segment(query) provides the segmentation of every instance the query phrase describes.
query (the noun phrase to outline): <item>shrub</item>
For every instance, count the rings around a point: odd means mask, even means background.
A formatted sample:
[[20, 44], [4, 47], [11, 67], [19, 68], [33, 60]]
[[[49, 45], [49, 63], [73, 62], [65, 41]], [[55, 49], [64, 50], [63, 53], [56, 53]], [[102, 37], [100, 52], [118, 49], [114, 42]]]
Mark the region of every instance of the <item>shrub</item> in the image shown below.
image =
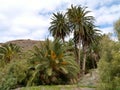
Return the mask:
[[1, 82], [0, 86], [0, 90], [9, 90], [15, 88], [17, 84], [17, 78], [16, 78], [11, 75], [6, 75], [8, 76], [5, 76]]
[[101, 58], [99, 64], [98, 63], [99, 77], [98, 90], [119, 90], [118, 87], [120, 87], [120, 55], [119, 48], [120, 44], [117, 42], [115, 42], [107, 39], [105, 40], [106, 42], [109, 41], [107, 45], [105, 45], [107, 44], [103, 45], [102, 49]]
[[0, 76], [0, 90], [7, 90], [19, 87], [20, 86], [26, 86], [27, 78], [27, 72], [26, 74], [27, 70], [27, 65], [26, 60], [20, 60], [22, 61], [17, 62], [19, 61], [14, 61], [13, 63], [13, 61], [7, 64], [2, 68], [1, 66], [0, 71], [1, 69]]

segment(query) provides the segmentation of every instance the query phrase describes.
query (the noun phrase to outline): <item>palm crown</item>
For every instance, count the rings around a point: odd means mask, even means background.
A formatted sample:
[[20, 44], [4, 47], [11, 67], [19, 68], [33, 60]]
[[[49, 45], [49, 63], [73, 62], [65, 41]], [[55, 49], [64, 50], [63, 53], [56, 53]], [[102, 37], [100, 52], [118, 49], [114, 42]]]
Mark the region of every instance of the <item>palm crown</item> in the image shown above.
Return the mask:
[[56, 38], [62, 39], [64, 43], [64, 38], [69, 35], [70, 30], [69, 29], [69, 28], [66, 17], [65, 15], [61, 13], [56, 13], [58, 14], [53, 13], [53, 15], [51, 25], [49, 28], [49, 30], [53, 37]]

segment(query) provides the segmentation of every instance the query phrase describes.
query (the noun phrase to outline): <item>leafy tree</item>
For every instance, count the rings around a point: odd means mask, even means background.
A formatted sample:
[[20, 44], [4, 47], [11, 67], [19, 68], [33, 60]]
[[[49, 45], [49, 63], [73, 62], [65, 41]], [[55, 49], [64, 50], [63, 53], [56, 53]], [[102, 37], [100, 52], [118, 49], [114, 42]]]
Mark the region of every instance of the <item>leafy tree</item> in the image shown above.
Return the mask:
[[79, 71], [79, 69], [75, 61], [74, 62], [74, 57], [72, 52], [66, 51], [70, 48], [69, 47], [65, 47], [60, 41], [56, 39], [56, 40], [52, 42], [48, 40], [43, 44], [39, 47], [41, 48], [35, 47], [34, 49], [33, 58], [31, 60], [32, 64], [33, 62], [33, 67], [30, 68], [34, 68], [32, 70], [33, 73], [28, 83], [28, 85], [32, 85], [47, 84], [67, 84], [71, 81], [69, 80], [73, 80], [75, 79], [77, 74]]
[[52, 21], [51, 22], [51, 27], [50, 25], [49, 30], [52, 35], [56, 40], [56, 38], [59, 39], [57, 38], [62, 39], [63, 43], [64, 42], [64, 38], [69, 35], [70, 31], [69, 28], [66, 17], [64, 14], [58, 12], [57, 14], [53, 13]]
[[120, 90], [117, 88], [120, 88], [120, 68], [119, 64], [120, 66], [120, 61], [119, 48], [120, 44], [117, 42], [115, 42], [111, 40], [110, 39], [108, 36], [104, 35], [102, 40], [101, 43], [102, 46], [101, 51], [101, 58], [98, 65], [99, 75], [99, 77], [98, 90]]
[[114, 29], [118, 38], [119, 42], [120, 40], [120, 17], [114, 24]]

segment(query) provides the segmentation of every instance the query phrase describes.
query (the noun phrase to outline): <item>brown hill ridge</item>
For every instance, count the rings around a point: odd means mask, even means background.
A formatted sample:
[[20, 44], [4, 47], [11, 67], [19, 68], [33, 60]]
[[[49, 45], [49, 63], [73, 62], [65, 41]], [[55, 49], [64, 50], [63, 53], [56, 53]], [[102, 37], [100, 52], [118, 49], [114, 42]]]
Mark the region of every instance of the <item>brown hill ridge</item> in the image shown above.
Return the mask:
[[15, 40], [9, 41], [5, 43], [0, 43], [0, 45], [4, 44], [11, 43], [15, 44], [19, 46], [23, 49], [23, 51], [31, 50], [33, 47], [33, 46], [38, 45], [42, 42], [45, 42], [43, 41], [35, 40], [25, 39], [21, 39], [19, 40]]

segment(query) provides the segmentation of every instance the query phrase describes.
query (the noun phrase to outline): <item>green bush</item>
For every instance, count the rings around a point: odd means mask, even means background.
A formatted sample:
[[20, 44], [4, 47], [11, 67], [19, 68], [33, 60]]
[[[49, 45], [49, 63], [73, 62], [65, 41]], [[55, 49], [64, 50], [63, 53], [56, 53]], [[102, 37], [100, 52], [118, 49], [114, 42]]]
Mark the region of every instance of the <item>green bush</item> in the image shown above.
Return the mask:
[[112, 41], [108, 39], [105, 39], [105, 42], [109, 43], [106, 45], [104, 42], [103, 45], [102, 49], [101, 58], [99, 64], [98, 63], [99, 77], [98, 90], [120, 90], [118, 89], [120, 86], [120, 53], [119, 48], [120, 44], [117, 42]]
[[12, 76], [8, 75], [4, 77], [1, 84], [0, 85], [0, 90], [9, 90], [15, 88], [17, 84], [17, 78], [16, 78], [11, 75]]
[[13, 61], [7, 64], [6, 65], [6, 66], [0, 68], [1, 72], [0, 73], [0, 90], [8, 90], [12, 88], [16, 88], [22, 86], [26, 86], [27, 78], [27, 72], [26, 74], [27, 70], [27, 65], [26, 60], [20, 60], [22, 61], [17, 62], [19, 61]]

